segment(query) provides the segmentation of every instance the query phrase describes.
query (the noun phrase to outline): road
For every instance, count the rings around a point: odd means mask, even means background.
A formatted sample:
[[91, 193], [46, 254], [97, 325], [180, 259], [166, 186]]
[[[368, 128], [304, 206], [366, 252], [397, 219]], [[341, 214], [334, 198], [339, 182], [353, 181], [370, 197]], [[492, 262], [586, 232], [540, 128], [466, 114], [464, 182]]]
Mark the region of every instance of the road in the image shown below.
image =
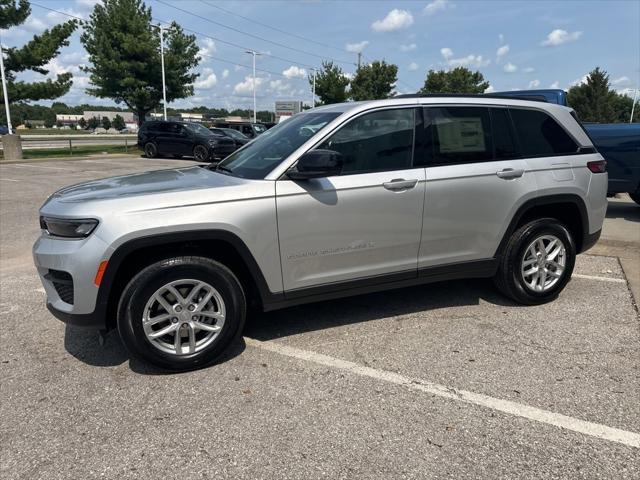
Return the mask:
[[194, 372], [170, 375], [129, 358], [114, 332], [100, 348], [95, 333], [63, 325], [45, 310], [43, 292], [31, 262], [30, 246], [39, 233], [37, 209], [49, 193], [62, 186], [108, 175], [193, 164], [187, 161], [134, 159], [47, 162], [0, 165], [0, 401], [4, 414], [0, 423], [0, 477], [16, 479], [116, 478], [352, 479], [503, 478], [640, 479], [640, 377], [639, 320], [620, 261], [608, 249], [638, 248], [639, 208], [613, 199], [602, 241], [590, 254], [579, 256], [574, 277], [558, 300], [543, 306], [522, 308], [496, 293], [489, 282], [481, 280], [449, 282], [302, 306], [250, 317], [243, 338], [220, 364]]

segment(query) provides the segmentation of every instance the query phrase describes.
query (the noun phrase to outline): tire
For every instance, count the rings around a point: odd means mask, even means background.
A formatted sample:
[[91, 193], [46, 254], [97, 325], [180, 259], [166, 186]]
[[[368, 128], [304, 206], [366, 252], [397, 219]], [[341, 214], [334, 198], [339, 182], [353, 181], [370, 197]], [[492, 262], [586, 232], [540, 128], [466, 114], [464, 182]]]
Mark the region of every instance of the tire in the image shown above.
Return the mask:
[[[235, 342], [242, 332], [246, 315], [246, 299], [240, 283], [234, 274], [225, 266], [211, 259], [202, 257], [185, 256], [166, 259], [155, 263], [143, 269], [126, 286], [119, 302], [117, 323], [119, 334], [126, 348], [132, 356], [164, 369], [183, 371], [201, 368], [214, 363]], [[162, 298], [171, 311], [163, 307], [157, 296]], [[190, 302], [188, 297], [191, 292], [196, 292]], [[173, 291], [183, 296], [178, 300]], [[157, 336], [162, 331], [167, 333]]]
[[[575, 264], [576, 252], [575, 242], [566, 227], [556, 219], [550, 218], [542, 218], [530, 222], [518, 228], [511, 236], [501, 256], [498, 270], [494, 278], [494, 282], [499, 290], [505, 295], [519, 303], [527, 305], [534, 305], [546, 303], [556, 298], [569, 281]], [[539, 240], [543, 242], [545, 253], [537, 253], [543, 251], [540, 247]], [[564, 249], [564, 254], [562, 249], [556, 252], [558, 245]], [[560, 241], [552, 245], [553, 239]], [[530, 272], [535, 272], [529, 275], [525, 275]]]
[[637, 204], [640, 205], [640, 189], [639, 189], [635, 191], [637, 192], [631, 193], [629, 193], [630, 198]]
[[194, 147], [193, 154], [194, 158], [196, 161], [205, 162], [209, 160], [209, 153], [207, 147], [206, 147], [202, 145], [197, 145]]
[[144, 146], [144, 151], [147, 158], [156, 158], [158, 155], [158, 149], [156, 144], [152, 142], [147, 142]]

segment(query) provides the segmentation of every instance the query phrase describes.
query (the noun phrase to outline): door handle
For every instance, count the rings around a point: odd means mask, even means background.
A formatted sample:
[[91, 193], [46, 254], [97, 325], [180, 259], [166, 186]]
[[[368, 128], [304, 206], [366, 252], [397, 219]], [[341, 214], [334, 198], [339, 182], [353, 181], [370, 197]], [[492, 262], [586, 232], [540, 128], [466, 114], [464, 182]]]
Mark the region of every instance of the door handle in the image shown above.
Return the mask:
[[524, 173], [524, 169], [517, 169], [507, 168], [500, 171], [496, 172], [496, 174], [499, 178], [506, 179], [512, 179], [522, 177]]
[[417, 179], [406, 180], [404, 179], [394, 179], [390, 181], [383, 183], [383, 187], [388, 190], [395, 191], [402, 191], [414, 188], [418, 181]]

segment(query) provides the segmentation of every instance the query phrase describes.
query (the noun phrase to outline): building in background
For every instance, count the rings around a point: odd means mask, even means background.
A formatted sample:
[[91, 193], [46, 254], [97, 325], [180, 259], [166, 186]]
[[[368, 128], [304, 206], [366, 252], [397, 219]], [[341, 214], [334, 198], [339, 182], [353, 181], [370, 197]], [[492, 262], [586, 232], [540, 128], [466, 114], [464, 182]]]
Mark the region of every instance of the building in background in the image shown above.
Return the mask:
[[69, 114], [56, 114], [56, 124], [61, 124], [64, 126], [74, 126], [78, 124], [83, 115]]
[[113, 111], [84, 111], [82, 115], [86, 121], [94, 117], [101, 121], [103, 117], [107, 117], [112, 122], [117, 115], [121, 116], [126, 124], [136, 123], [136, 117], [133, 112]]

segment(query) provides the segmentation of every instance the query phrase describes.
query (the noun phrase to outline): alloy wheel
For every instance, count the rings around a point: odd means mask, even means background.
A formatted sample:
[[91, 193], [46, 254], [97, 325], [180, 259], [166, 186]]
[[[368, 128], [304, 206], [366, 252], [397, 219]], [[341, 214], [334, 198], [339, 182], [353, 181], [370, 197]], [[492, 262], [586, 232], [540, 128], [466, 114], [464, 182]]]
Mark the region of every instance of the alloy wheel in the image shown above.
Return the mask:
[[535, 292], [547, 292], [552, 288], [561, 280], [565, 273], [566, 262], [567, 258], [565, 245], [559, 238], [553, 235], [542, 235], [533, 240], [525, 251], [521, 263], [521, 275], [527, 288]]

